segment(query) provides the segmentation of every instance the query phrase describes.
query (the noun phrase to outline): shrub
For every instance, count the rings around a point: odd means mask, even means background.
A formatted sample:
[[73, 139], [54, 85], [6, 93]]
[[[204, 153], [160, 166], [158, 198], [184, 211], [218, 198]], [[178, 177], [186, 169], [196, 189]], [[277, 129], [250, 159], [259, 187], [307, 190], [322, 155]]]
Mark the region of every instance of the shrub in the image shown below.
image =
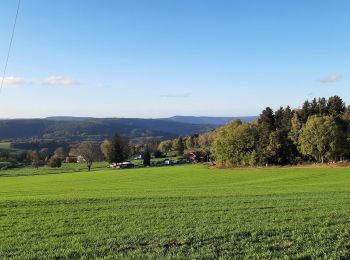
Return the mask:
[[12, 166], [11, 162], [0, 162], [0, 170], [4, 170], [10, 168]]
[[155, 158], [163, 158], [164, 157], [162, 152], [161, 151], [157, 149], [154, 153], [155, 154], [153, 154]]
[[61, 158], [54, 156], [49, 160], [49, 161], [48, 165], [52, 168], [57, 168], [61, 167], [62, 163], [62, 162]]

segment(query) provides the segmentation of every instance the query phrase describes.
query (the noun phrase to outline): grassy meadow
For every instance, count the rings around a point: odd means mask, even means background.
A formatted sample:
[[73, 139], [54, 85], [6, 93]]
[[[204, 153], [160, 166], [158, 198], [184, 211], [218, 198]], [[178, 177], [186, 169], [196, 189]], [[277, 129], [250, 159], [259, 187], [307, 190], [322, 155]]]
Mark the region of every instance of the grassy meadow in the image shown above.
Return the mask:
[[11, 143], [9, 142], [0, 142], [0, 152], [3, 151], [13, 152], [18, 151], [18, 150], [11, 148]]
[[9, 142], [0, 142], [0, 149], [10, 149], [10, 147], [11, 143]]
[[179, 258], [284, 258], [288, 257], [301, 258], [317, 257], [334, 258], [350, 258], [350, 168], [322, 168], [318, 169], [288, 168], [264, 169], [222, 169], [210, 170], [204, 165], [187, 165], [182, 166], [120, 170], [101, 169], [90, 172], [83, 171], [58, 174], [44, 174], [23, 176], [16, 174], [0, 177], [0, 258], [103, 258], [107, 259], [116, 258]]
[[[57, 174], [66, 173], [79, 172], [83, 172], [87, 171], [87, 167], [85, 163], [63, 163], [61, 167], [59, 168], [52, 168], [48, 166], [41, 167], [37, 168], [29, 166], [28, 167], [8, 169], [6, 170], [0, 170], [0, 177], [6, 177], [25, 176], [40, 175]], [[94, 163], [92, 171], [100, 170], [103, 169], [107, 169], [109, 164], [106, 162], [98, 162]]]
[[11, 142], [0, 142], [0, 153], [6, 152], [7, 153], [19, 153], [23, 151], [24, 151], [24, 150], [13, 148], [11, 146]]

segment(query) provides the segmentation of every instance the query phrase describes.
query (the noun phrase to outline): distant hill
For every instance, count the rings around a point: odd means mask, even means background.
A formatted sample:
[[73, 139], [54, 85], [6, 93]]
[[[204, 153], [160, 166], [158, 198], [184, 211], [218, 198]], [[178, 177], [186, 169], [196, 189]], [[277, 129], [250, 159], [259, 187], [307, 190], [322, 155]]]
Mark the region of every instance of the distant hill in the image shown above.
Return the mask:
[[146, 119], [124, 118], [92, 118], [58, 117], [53, 117], [44, 119], [10, 119], [0, 120], [0, 140], [23, 140], [34, 139], [70, 141], [91, 140], [102, 140], [106, 138], [110, 138], [116, 133], [126, 136], [136, 142], [145, 138], [172, 139], [180, 135], [189, 135], [208, 131], [213, 129], [217, 126], [208, 124], [192, 124], [160, 119]]
[[169, 121], [186, 123], [193, 124], [204, 124], [215, 125], [219, 126], [220, 125], [224, 125], [232, 121], [239, 119], [243, 122], [251, 122], [256, 120], [257, 118], [256, 116], [252, 116], [234, 117], [219, 117], [193, 116], [175, 116], [173, 117], [168, 118], [164, 119]]
[[77, 121], [84, 121], [93, 119], [95, 118], [89, 117], [81, 117], [65, 116], [52, 116], [54, 117], [50, 117], [44, 118], [48, 120], [59, 121], [66, 121], [70, 122]]

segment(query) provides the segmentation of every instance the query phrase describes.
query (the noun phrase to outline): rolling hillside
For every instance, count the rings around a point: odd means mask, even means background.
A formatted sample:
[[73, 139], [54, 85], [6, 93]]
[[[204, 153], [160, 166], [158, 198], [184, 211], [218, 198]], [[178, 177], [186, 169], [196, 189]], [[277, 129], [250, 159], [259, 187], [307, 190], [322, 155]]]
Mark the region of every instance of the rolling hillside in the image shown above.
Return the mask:
[[54, 117], [56, 118], [38, 119], [12, 119], [0, 120], [0, 140], [37, 139], [72, 140], [102, 140], [106, 138], [110, 138], [116, 133], [126, 136], [135, 141], [145, 138], [169, 139], [174, 138], [180, 135], [188, 135], [208, 131], [216, 127], [215, 125], [205, 124], [193, 124], [157, 119], [114, 118], [85, 118], [63, 117]]
[[232, 117], [214, 117], [198, 116], [200, 117], [192, 116], [176, 116], [168, 118], [164, 119], [169, 121], [186, 123], [195, 124], [202, 124], [219, 125], [224, 125], [232, 121], [239, 119], [243, 122], [250, 122], [255, 121], [257, 117], [255, 116]]

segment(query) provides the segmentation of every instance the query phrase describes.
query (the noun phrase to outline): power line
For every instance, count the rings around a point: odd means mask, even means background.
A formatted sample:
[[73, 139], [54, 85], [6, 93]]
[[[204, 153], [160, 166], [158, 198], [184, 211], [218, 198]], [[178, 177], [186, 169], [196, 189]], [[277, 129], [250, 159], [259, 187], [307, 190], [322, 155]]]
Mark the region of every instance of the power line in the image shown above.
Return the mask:
[[1, 79], [0, 93], [1, 93], [3, 86], [4, 82], [9, 59], [12, 46], [12, 44], [15, 32], [16, 25], [19, 12], [21, 1], [22, 0], [18, 0], [17, 10], [16, 13], [11, 35], [10, 42], [8, 50], [6, 59], [5, 64], [3, 71], [2, 80]]

